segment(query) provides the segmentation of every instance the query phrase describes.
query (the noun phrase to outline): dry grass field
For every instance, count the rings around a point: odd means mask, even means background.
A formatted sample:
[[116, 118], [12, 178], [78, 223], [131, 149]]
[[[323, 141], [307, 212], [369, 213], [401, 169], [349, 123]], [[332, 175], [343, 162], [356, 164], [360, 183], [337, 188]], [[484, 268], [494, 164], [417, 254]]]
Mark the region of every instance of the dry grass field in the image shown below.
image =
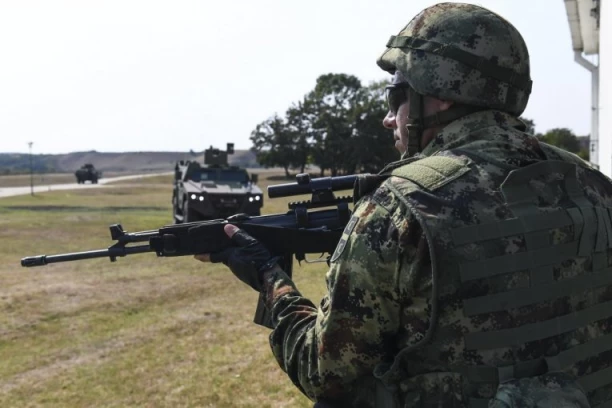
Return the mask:
[[[64, 263], [32, 268], [21, 268], [20, 259], [25, 256], [107, 248], [111, 243], [108, 225], [120, 222], [127, 231], [150, 230], [171, 222], [171, 175], [149, 178], [139, 188], [130, 183], [96, 189], [62, 191], [0, 199], [0, 377], [0, 407], [309, 407], [313, 404], [298, 392], [275, 362], [268, 345], [268, 330], [252, 323], [257, 294], [240, 282], [222, 265], [203, 264], [189, 257], [159, 258], [152, 254], [140, 254], [118, 259], [115, 263], [100, 259]], [[296, 265], [294, 270], [297, 286], [317, 303], [324, 291], [325, 264]], [[266, 199], [264, 213], [285, 212], [290, 199]], [[285, 182], [272, 173], [260, 175], [261, 185]]]

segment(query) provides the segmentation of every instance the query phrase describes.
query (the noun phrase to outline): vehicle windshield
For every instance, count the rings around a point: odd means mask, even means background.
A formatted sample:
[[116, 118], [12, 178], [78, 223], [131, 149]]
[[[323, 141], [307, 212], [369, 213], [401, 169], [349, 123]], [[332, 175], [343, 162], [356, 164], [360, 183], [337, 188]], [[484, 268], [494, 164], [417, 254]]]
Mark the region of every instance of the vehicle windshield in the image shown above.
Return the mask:
[[249, 179], [248, 175], [245, 171], [237, 170], [206, 169], [203, 169], [198, 172], [192, 173], [191, 179], [196, 182], [205, 181], [223, 182], [232, 183], [248, 183]]

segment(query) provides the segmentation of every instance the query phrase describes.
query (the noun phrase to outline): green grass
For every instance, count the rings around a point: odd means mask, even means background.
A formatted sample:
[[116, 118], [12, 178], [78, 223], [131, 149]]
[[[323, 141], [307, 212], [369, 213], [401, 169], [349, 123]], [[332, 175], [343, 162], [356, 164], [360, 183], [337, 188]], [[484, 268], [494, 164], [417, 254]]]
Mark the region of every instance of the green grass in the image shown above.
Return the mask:
[[[121, 186], [48, 193], [0, 199], [0, 333], [0, 407], [309, 407], [313, 404], [300, 394], [277, 365], [268, 346], [268, 330], [251, 323], [258, 295], [240, 282], [223, 265], [203, 264], [189, 257], [158, 258], [151, 254], [141, 254], [119, 259], [114, 263], [101, 259], [56, 264], [35, 268], [22, 268], [18, 262], [24, 256], [107, 248], [111, 243], [107, 225], [120, 222], [127, 231], [154, 229], [171, 222], [171, 185], [161, 186], [160, 181], [144, 187]], [[324, 290], [325, 264], [299, 266], [296, 262], [294, 271], [298, 287], [317, 303]], [[286, 212], [287, 202], [299, 198], [266, 200], [264, 213]], [[264, 189], [270, 182], [267, 177], [260, 175]]]

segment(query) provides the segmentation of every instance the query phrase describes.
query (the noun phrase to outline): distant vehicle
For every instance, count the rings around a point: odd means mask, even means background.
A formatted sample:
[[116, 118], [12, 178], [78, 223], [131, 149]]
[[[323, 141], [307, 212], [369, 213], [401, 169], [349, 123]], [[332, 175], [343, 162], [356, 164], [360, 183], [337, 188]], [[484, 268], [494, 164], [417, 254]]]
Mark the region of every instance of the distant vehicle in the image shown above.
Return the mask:
[[82, 184], [86, 183], [84, 181], [89, 181], [93, 184], [97, 184], [99, 179], [102, 178], [102, 172], [96, 170], [92, 163], [85, 164], [79, 169], [75, 172], [76, 180], [77, 178], [77, 183]]
[[212, 147], [205, 149], [204, 166], [195, 161], [180, 161], [176, 163], [172, 200], [174, 223], [184, 223], [205, 220], [225, 218], [238, 213], [245, 213], [253, 216], [260, 215], [263, 204], [263, 192], [256, 184], [258, 179], [257, 174], [250, 175], [244, 168], [228, 165], [228, 155], [234, 154], [234, 143], [228, 143], [226, 152]]

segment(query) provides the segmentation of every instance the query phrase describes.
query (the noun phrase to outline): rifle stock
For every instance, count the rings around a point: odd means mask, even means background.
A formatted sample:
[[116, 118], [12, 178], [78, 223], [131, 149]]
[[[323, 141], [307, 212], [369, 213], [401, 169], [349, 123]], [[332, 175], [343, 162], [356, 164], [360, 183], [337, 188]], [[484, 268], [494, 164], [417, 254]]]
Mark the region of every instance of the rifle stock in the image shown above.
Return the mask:
[[[110, 225], [111, 239], [117, 242], [105, 249], [54, 255], [41, 255], [22, 258], [21, 263], [23, 267], [41, 266], [53, 263], [108, 257], [113, 262], [119, 257], [140, 253], [154, 252], [161, 257], [169, 257], [218, 252], [232, 244], [222, 229], [229, 222], [244, 230], [262, 243], [275, 256], [282, 256], [281, 267], [291, 278], [294, 255], [298, 261], [304, 260], [306, 254], [332, 254], [349, 219], [351, 212], [348, 205], [352, 201], [352, 197], [335, 197], [332, 191], [352, 188], [357, 176], [327, 177], [311, 180], [307, 174], [299, 174], [297, 178], [297, 182], [268, 187], [269, 197], [282, 197], [303, 194], [307, 191], [312, 192], [312, 199], [308, 201], [291, 202], [287, 213], [251, 217], [246, 215], [240, 214], [224, 219], [163, 226], [159, 229], [132, 233], [125, 232], [120, 224]], [[258, 324], [267, 327], [272, 327], [269, 312], [264, 306], [263, 295], [260, 294], [254, 320]], [[313, 211], [308, 210], [325, 207], [336, 207]], [[147, 242], [147, 244], [130, 246], [130, 244]]]

